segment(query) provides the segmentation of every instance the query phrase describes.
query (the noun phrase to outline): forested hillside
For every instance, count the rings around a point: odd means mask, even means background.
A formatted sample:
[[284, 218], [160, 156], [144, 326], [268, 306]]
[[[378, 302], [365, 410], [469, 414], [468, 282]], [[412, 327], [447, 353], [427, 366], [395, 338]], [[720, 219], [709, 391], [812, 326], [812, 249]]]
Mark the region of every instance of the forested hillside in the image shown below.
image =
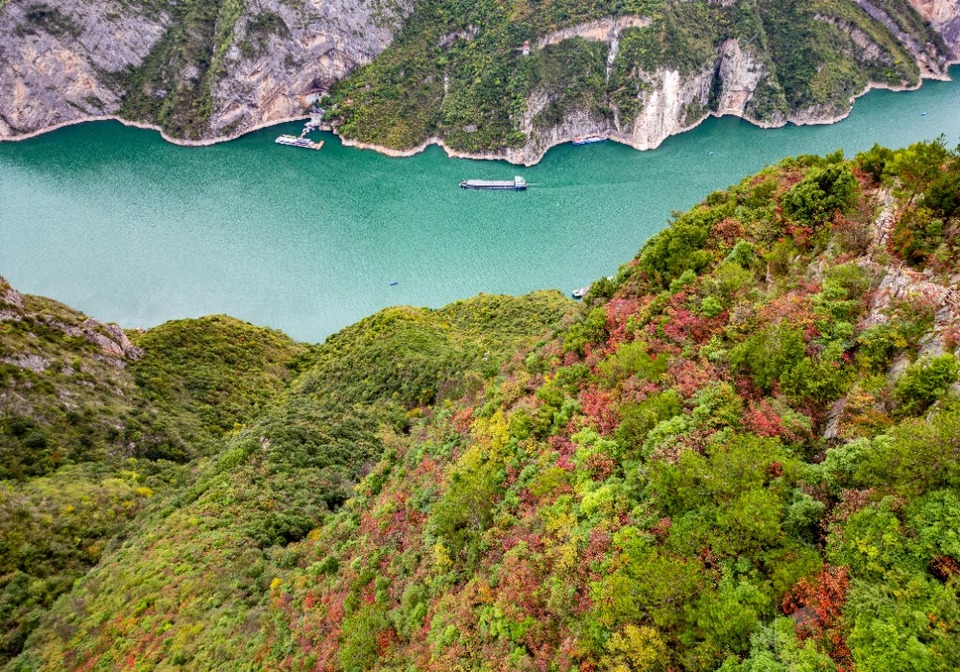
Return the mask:
[[371, 65], [362, 68], [337, 87], [331, 118], [344, 121], [338, 129], [344, 136], [395, 148], [412, 147], [435, 135], [456, 151], [475, 152], [515, 148], [510, 157], [538, 158], [544, 147], [556, 141], [595, 131], [647, 149], [670, 135], [700, 122], [708, 113], [737, 114], [766, 125], [781, 125], [786, 121], [827, 121], [848, 111], [851, 99], [871, 83], [891, 87], [917, 84], [921, 74], [937, 74], [954, 52], [941, 36], [906, 0], [876, 3], [836, 0], [817, 2], [752, 0], [736, 2], [652, 0], [528, 3], [476, 3], [457, 0], [431, 0], [417, 3], [394, 42]]
[[[956, 395], [960, 338], [960, 155], [936, 141], [893, 152], [878, 147], [855, 158], [802, 156], [764, 170], [678, 216], [611, 279], [598, 280], [580, 306], [551, 292], [516, 298], [482, 296], [435, 311], [399, 307], [383, 311], [313, 347], [221, 317], [176, 322], [125, 338], [54, 303], [3, 290], [0, 327], [2, 371], [3, 531], [0, 615], [17, 636], [3, 640], [9, 670], [499, 670], [946, 671], [960, 668], [960, 403]], [[108, 330], [115, 348], [95, 338]]]

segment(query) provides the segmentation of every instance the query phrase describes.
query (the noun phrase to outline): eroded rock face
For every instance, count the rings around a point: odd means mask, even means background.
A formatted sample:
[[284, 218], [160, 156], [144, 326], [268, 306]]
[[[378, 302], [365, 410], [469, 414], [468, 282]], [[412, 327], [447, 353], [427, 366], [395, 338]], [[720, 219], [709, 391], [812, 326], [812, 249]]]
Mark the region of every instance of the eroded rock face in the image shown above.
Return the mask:
[[931, 23], [953, 50], [954, 58], [960, 59], [960, 0], [908, 0], [918, 13]]
[[606, 135], [609, 131], [607, 119], [597, 117], [584, 110], [578, 110], [566, 116], [562, 123], [545, 129], [534, 129], [533, 119], [550, 103], [549, 97], [541, 92], [536, 92], [528, 101], [521, 127], [531, 140], [523, 147], [509, 150], [504, 158], [513, 163], [524, 164], [536, 163], [549, 148], [579, 135]]
[[765, 65], [740, 46], [739, 40], [726, 40], [721, 47], [717, 72], [720, 85], [716, 113], [743, 116], [748, 113], [748, 105], [761, 82], [770, 73]]
[[82, 334], [86, 339], [95, 344], [107, 355], [117, 358], [123, 358], [136, 360], [141, 358], [143, 354], [142, 349], [135, 346], [131, 343], [122, 329], [117, 324], [104, 324], [88, 318], [81, 327]]
[[[724, 41], [719, 48], [716, 59], [691, 74], [683, 74], [678, 70], [665, 68], [649, 73], [640, 73], [646, 87], [638, 97], [641, 111], [633, 120], [622, 120], [617, 113], [612, 121], [578, 110], [568, 115], [561, 124], [544, 129], [534, 127], [533, 120], [550, 100], [538, 91], [528, 101], [521, 129], [531, 139], [525, 147], [506, 152], [503, 157], [512, 162], [530, 164], [539, 160], [547, 149], [578, 136], [603, 135], [642, 150], [656, 148], [668, 137], [695, 126], [710, 114], [711, 97], [715, 97], [716, 114], [730, 114], [747, 117], [752, 115], [752, 100], [760, 84], [770, 73], [763, 61], [741, 47], [736, 39]], [[611, 54], [615, 57], [618, 32], [608, 25], [597, 22], [588, 25], [589, 31], [572, 36], [611, 42]], [[785, 123], [786, 115], [764, 120], [768, 123]]]
[[388, 46], [410, 4], [401, 3], [397, 14], [375, 15], [377, 4], [345, 0], [305, 0], [302, 4], [279, 0], [262, 0], [247, 5], [235, 28], [233, 41], [225, 57], [225, 72], [213, 89], [214, 113], [210, 123], [212, 134], [224, 135], [304, 114], [305, 105], [303, 95], [341, 79], [356, 67], [368, 63]]
[[[860, 9], [884, 26], [902, 44], [909, 50], [920, 68], [923, 76], [941, 78], [945, 76], [947, 61], [933, 44], [922, 44], [913, 36], [904, 32], [896, 21], [877, 3], [866, 0], [854, 0]], [[953, 15], [957, 16], [957, 8], [954, 6]]]
[[[120, 104], [130, 85], [128, 73], [141, 66], [172, 26], [171, 11], [135, 6], [121, 0], [64, 0], [48, 3], [41, 0], [10, 0], [0, 11], [0, 139], [12, 138], [59, 125], [97, 117], [123, 115]], [[356, 0], [264, 0], [246, 3], [229, 36], [223, 53], [209, 56], [218, 65], [209, 85], [211, 111], [200, 132], [200, 139], [225, 139], [262, 125], [305, 114], [304, 94], [340, 79], [356, 67], [370, 61], [389, 44], [409, 6], [401, 1], [392, 10]], [[205, 77], [194, 62], [187, 61], [169, 75], [174, 82], [205, 82]], [[171, 92], [160, 88], [145, 92], [160, 99]], [[134, 118], [129, 121], [156, 122], [152, 119]]]
[[18, 311], [22, 311], [24, 306], [22, 296], [15, 289], [11, 287], [3, 277], [0, 277], [0, 308], [14, 309]]
[[[639, 74], [645, 85], [638, 97], [640, 112], [633, 120], [623, 121], [615, 109], [612, 120], [598, 119], [582, 111], [572, 111], [560, 125], [546, 129], [535, 129], [529, 121], [548, 103], [535, 93], [528, 101], [528, 110], [520, 128], [531, 139], [523, 149], [506, 151], [501, 157], [513, 162], [528, 164], [537, 162], [548, 148], [579, 136], [600, 134], [640, 149], [654, 149], [668, 137], [692, 128], [708, 116], [736, 115], [765, 127], [778, 127], [790, 122], [801, 124], [826, 123], [842, 118], [849, 110], [849, 104], [838, 104], [832, 108], [817, 107], [788, 111], [782, 90], [771, 75], [772, 68], [767, 56], [749, 44], [743, 45], [737, 39], [727, 39], [719, 45], [714, 62], [705, 62], [699, 70], [688, 72], [665, 68]], [[937, 45], [919, 43], [915, 38], [903, 32], [876, 1], [856, 0], [861, 9], [887, 28], [914, 58], [923, 77], [945, 78], [949, 61]], [[943, 38], [947, 45], [960, 59], [960, 0], [910, 0], [912, 4]], [[607, 79], [618, 50], [619, 33], [625, 26], [600, 21], [566, 29], [541, 39], [537, 48], [573, 37], [608, 42], [610, 46]], [[858, 51], [858, 62], [891, 66], [891, 57], [871, 37], [851, 22], [819, 14], [815, 17], [845, 33]], [[758, 93], [767, 85], [765, 104], [758, 104]], [[878, 85], [889, 88], [892, 84], [885, 82]]]
[[644, 77], [649, 87], [640, 96], [642, 110], [631, 126], [624, 129], [618, 137], [622, 136], [631, 145], [639, 149], [651, 149], [656, 147], [668, 136], [681, 131], [700, 121], [705, 114], [706, 106], [703, 112], [688, 119], [689, 114], [688, 110], [691, 105], [705, 103], [709, 97], [713, 75], [713, 68], [708, 66], [692, 76], [684, 78], [677, 70], [660, 70]]
[[[89, 318], [82, 321], [69, 319], [65, 321], [53, 318], [38, 312], [33, 312], [25, 302], [24, 297], [0, 275], [0, 321], [20, 321], [26, 319], [40, 320], [49, 327], [71, 337], [84, 339], [97, 346], [104, 357], [117, 360], [118, 368], [123, 366], [123, 360], [137, 360], [143, 356], [143, 350], [133, 344], [119, 325], [102, 323]], [[31, 353], [16, 353], [0, 361], [37, 372], [41, 372], [46, 369], [50, 362], [47, 358], [36, 356]]]
[[11, 0], [0, 12], [0, 140], [89, 117], [117, 114], [120, 108], [121, 89], [108, 75], [140, 64], [167, 29], [170, 19], [164, 11], [145, 13], [134, 11], [125, 3], [117, 0], [99, 0], [95, 2], [68, 0], [48, 3], [35, 0]]
[[615, 129], [614, 136], [639, 149], [654, 149], [667, 138], [698, 124], [709, 115], [712, 94], [716, 97], [716, 114], [729, 114], [748, 117], [750, 103], [760, 83], [769, 74], [763, 63], [742, 48], [737, 40], [726, 40], [720, 47], [715, 62], [705, 64], [701, 70], [685, 76], [680, 71], [664, 69], [644, 76], [648, 88], [641, 95], [642, 112], [630, 126]]

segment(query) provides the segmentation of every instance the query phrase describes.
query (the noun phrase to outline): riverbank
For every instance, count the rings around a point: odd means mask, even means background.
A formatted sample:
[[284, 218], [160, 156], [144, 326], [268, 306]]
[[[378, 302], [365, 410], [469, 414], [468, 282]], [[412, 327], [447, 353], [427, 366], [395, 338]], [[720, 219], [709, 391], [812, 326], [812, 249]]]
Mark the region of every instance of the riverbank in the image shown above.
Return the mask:
[[[874, 90], [883, 90], [895, 92], [917, 91], [925, 81], [953, 81], [948, 70], [960, 64], [958, 60], [947, 63], [947, 74], [930, 73], [924, 76], [914, 85], [891, 85], [881, 82], [870, 82], [858, 93], [850, 97], [848, 110], [842, 114], [819, 116], [812, 112], [791, 116], [780, 123], [772, 123], [753, 118], [748, 115], [708, 113], [695, 122], [666, 135], [651, 145], [634, 141], [630, 135], [613, 131], [606, 136], [611, 141], [629, 146], [638, 151], [646, 151], [656, 149], [668, 138], [694, 130], [709, 118], [737, 117], [761, 129], [783, 128], [791, 124], [797, 126], [831, 125], [847, 119], [853, 111], [853, 106], [859, 98]], [[480, 160], [502, 160], [517, 166], [531, 167], [539, 163], [550, 149], [569, 143], [578, 137], [593, 134], [592, 128], [562, 136], [542, 146], [531, 158], [524, 155], [524, 149], [471, 153], [450, 148], [441, 138], [431, 137], [415, 147], [401, 150], [351, 139], [339, 135], [335, 128], [331, 128], [345, 146], [361, 149], [372, 150], [390, 157], [403, 158], [416, 155], [435, 145], [441, 148], [449, 158], [458, 158]]]
[[[650, 143], [635, 141], [630, 134], [615, 131], [609, 132], [608, 140], [629, 146], [639, 151], [657, 149], [667, 138], [694, 130], [709, 118], [738, 117], [757, 127], [765, 129], [781, 128], [791, 124], [798, 126], [835, 124], [849, 117], [857, 99], [873, 90], [910, 91], [919, 89], [925, 81], [952, 81], [950, 69], [960, 64], [960, 59], [948, 62], [945, 74], [926, 72], [915, 85], [891, 85], [880, 82], [870, 82], [858, 93], [850, 97], [848, 110], [841, 114], [820, 116], [814, 111], [791, 116], [780, 123], [772, 123], [753, 118], [748, 115], [708, 113], [693, 123], [679, 128]], [[531, 154], [526, 147], [484, 152], [467, 152], [451, 148], [440, 138], [432, 136], [413, 148], [398, 149], [360, 141], [340, 135], [335, 125], [325, 128], [337, 136], [345, 147], [370, 150], [394, 158], [406, 158], [419, 154], [434, 145], [440, 147], [449, 158], [504, 161], [514, 165], [530, 167], [539, 163], [550, 149], [570, 142], [577, 137], [594, 133], [591, 128], [558, 137], [542, 146]], [[309, 115], [304, 114], [267, 121], [228, 135], [198, 140], [190, 140], [172, 137], [156, 125], [127, 119], [114, 115], [100, 115], [85, 117], [61, 123], [16, 136], [0, 138], [0, 142], [15, 142], [30, 139], [66, 127], [96, 121], [116, 121], [126, 126], [158, 132], [165, 141], [175, 145], [187, 147], [204, 147], [231, 141], [265, 128], [309, 119]]]
[[205, 147], [232, 141], [244, 136], [273, 126], [300, 121], [306, 121], [311, 117], [307, 114], [267, 121], [228, 135], [200, 140], [191, 140], [172, 137], [165, 132], [161, 127], [149, 123], [126, 119], [115, 115], [94, 115], [64, 122], [23, 134], [10, 137], [0, 137], [0, 142], [18, 142], [31, 139], [60, 129], [82, 124], [101, 121], [115, 121], [127, 127], [158, 132], [163, 140], [171, 144], [186, 147]]

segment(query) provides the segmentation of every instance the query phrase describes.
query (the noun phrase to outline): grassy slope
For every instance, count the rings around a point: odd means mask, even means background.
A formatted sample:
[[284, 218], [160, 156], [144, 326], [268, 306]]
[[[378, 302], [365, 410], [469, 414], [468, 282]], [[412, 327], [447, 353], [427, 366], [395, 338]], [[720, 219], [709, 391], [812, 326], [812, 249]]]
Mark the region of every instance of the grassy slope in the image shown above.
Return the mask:
[[[960, 521], [960, 409], [949, 391], [959, 372], [954, 355], [918, 354], [940, 337], [949, 350], [957, 346], [952, 326], [931, 332], [937, 287], [921, 282], [897, 300], [877, 290], [882, 275], [911, 249], [924, 248], [911, 262], [948, 287], [960, 257], [951, 235], [960, 224], [960, 161], [935, 146], [918, 146], [894, 155], [873, 151], [853, 166], [813, 157], [792, 160], [707, 199], [658, 236], [610, 283], [597, 284], [583, 320], [530, 354], [486, 395], [434, 409], [407, 432], [388, 436], [389, 451], [344, 509], [304, 542], [290, 547], [298, 566], [278, 572], [270, 591], [273, 620], [284, 614], [259, 651], [269, 669], [407, 670], [637, 670], [948, 670], [960, 665], [960, 551], [955, 532]], [[873, 222], [883, 199], [870, 173], [882, 175], [884, 164], [899, 178], [897, 218], [889, 248], [874, 246]], [[900, 379], [886, 376], [888, 366], [897, 359], [912, 363]], [[822, 438], [838, 407], [833, 439]], [[932, 167], [950, 166], [940, 178]]]
[[169, 323], [134, 337], [143, 350], [127, 342], [123, 353], [121, 330], [99, 324], [62, 305], [46, 299], [17, 295], [0, 279], [0, 371], [0, 523], [5, 531], [0, 547], [0, 665], [17, 652], [46, 609], [99, 559], [110, 546], [192, 479], [190, 465], [219, 446], [224, 427], [255, 418], [270, 392], [276, 393], [292, 375], [287, 365], [310, 349], [274, 332], [220, 317]]

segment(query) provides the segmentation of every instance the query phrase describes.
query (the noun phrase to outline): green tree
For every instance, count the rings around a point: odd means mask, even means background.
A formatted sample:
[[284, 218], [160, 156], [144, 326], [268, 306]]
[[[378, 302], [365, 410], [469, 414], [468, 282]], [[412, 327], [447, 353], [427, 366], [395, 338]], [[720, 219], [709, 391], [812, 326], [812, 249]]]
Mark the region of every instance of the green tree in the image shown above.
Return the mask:
[[782, 201], [783, 210], [785, 214], [801, 222], [814, 225], [822, 224], [837, 211], [843, 212], [853, 205], [857, 195], [858, 187], [856, 179], [848, 165], [840, 163], [809, 170], [802, 180], [785, 194]]

